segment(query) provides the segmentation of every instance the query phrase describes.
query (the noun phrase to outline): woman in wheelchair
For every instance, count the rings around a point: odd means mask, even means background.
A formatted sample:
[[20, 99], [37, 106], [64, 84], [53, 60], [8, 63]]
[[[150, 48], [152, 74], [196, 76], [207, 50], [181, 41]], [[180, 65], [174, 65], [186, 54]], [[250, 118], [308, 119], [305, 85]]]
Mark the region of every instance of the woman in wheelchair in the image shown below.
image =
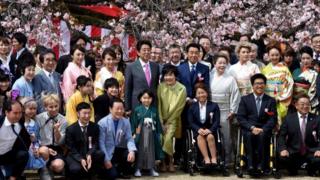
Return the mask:
[[[197, 143], [199, 149], [203, 157], [205, 167], [208, 167], [217, 165], [217, 151], [215, 141], [215, 135], [218, 129], [219, 125], [220, 116], [220, 112], [219, 108], [217, 104], [209, 100], [209, 91], [207, 87], [203, 83], [199, 83], [195, 85], [195, 93], [197, 101], [193, 103], [189, 109], [188, 114], [188, 120], [192, 130]], [[208, 153], [209, 148], [210, 157]]]

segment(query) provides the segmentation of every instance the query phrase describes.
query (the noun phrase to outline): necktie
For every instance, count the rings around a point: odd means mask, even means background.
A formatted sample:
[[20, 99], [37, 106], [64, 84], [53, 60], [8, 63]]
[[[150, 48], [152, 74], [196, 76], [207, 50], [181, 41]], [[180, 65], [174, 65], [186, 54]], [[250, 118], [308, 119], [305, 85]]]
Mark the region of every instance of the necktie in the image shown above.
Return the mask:
[[86, 152], [87, 152], [88, 145], [87, 132], [87, 125], [83, 125], [85, 126], [81, 126], [83, 135], [85, 148]]
[[53, 74], [51, 73], [49, 73], [49, 77], [50, 81], [52, 84], [53, 85], [54, 85], [54, 81]]
[[259, 96], [257, 96], [256, 101], [256, 105], [258, 114], [259, 116], [261, 105], [261, 97]]
[[196, 68], [194, 64], [192, 64], [191, 67], [191, 79], [193, 79], [193, 77], [194, 77], [196, 72]]
[[17, 137], [19, 136], [16, 131], [15, 128], [15, 124], [11, 124], [11, 126], [12, 130]]
[[151, 81], [150, 72], [149, 65], [147, 64], [145, 64], [145, 75], [149, 88], [150, 86]]
[[303, 155], [306, 153], [305, 140], [306, 123], [306, 116], [304, 115], [301, 116], [302, 121], [300, 129], [301, 131], [301, 136], [302, 140], [300, 148], [300, 152], [302, 156]]
[[11, 127], [13, 132], [21, 142], [23, 146], [24, 146], [27, 151], [28, 149], [26, 145], [23, 140], [16, 131], [15, 128], [15, 124], [11, 124]]

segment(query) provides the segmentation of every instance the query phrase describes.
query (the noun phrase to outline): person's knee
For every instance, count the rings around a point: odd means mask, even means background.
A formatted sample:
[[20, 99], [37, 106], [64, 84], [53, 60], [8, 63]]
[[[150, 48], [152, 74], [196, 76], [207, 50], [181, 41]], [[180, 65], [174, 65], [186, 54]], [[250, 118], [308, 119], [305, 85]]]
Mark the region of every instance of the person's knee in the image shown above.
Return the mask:
[[94, 153], [96, 159], [101, 160], [99, 159], [103, 160], [105, 156], [105, 155], [102, 151], [98, 150]]
[[56, 159], [52, 161], [50, 167], [51, 165], [51, 168], [54, 172], [59, 173], [63, 171], [64, 167], [64, 161], [61, 159]]
[[212, 134], [207, 135], [207, 138], [206, 138], [208, 142], [214, 142], [215, 140], [214, 135]]
[[79, 174], [81, 171], [81, 166], [79, 165], [72, 165], [74, 166], [69, 166], [69, 170], [70, 174], [75, 175]]
[[197, 141], [203, 141], [204, 140], [204, 136], [200, 135], [197, 136]]

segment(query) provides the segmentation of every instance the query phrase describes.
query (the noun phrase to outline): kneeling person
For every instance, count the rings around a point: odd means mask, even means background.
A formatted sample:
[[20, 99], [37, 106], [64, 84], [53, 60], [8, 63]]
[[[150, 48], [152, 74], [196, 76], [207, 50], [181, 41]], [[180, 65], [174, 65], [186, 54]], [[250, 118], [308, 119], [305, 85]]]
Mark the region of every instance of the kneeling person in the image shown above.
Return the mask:
[[103, 163], [104, 154], [98, 150], [99, 146], [99, 126], [91, 121], [90, 123], [91, 113], [91, 108], [89, 104], [85, 102], [81, 102], [76, 108], [78, 115], [78, 121], [69, 126], [66, 131], [66, 145], [69, 149], [69, 153], [66, 158], [66, 162], [67, 162], [71, 179], [75, 179], [88, 178], [94, 173], [91, 172], [98, 170], [97, 168], [102, 167]]

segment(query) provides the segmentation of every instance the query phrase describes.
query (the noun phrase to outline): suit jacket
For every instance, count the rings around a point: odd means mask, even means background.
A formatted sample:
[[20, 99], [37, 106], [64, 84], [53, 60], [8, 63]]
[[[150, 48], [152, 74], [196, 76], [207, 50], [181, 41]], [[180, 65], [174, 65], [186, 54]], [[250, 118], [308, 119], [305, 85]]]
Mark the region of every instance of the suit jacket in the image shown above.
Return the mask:
[[200, 109], [199, 102], [194, 102], [190, 107], [188, 111], [188, 120], [190, 125], [196, 136], [198, 135], [198, 130], [201, 128], [209, 129], [212, 133], [216, 132], [218, 129], [220, 125], [220, 110], [218, 104], [215, 103], [210, 101], [207, 101], [206, 108], [206, 114], [205, 123], [202, 123], [200, 119]]
[[105, 93], [101, 95], [94, 99], [93, 104], [95, 115], [95, 122], [97, 122], [109, 114], [109, 108], [110, 98], [107, 93]]
[[38, 113], [44, 112], [44, 107], [41, 98], [42, 93], [46, 94], [49, 93], [54, 93], [59, 95], [60, 99], [62, 99], [62, 94], [60, 86], [61, 80], [61, 76], [59, 73], [55, 72], [53, 72], [53, 74], [54, 84], [52, 84], [49, 78], [42, 69], [34, 78], [32, 82], [34, 90], [34, 94], [37, 102], [38, 102]]
[[[80, 163], [81, 159], [86, 159], [86, 156], [91, 154], [96, 151], [99, 147], [99, 126], [93, 122], [89, 122], [89, 124], [87, 128], [87, 135], [86, 137], [84, 136], [81, 128], [78, 121], [69, 126], [66, 130], [66, 146], [67, 146], [69, 150], [69, 154], [68, 155], [72, 157], [72, 158]], [[91, 142], [90, 144], [89, 137], [91, 137]]]
[[13, 82], [18, 79], [21, 75], [21, 63], [24, 59], [29, 58], [33, 58], [33, 56], [31, 52], [26, 48], [25, 48], [19, 56], [20, 57], [16, 58], [16, 53], [14, 53], [11, 55], [9, 65], [10, 71], [14, 76], [14, 80]]
[[[22, 139], [16, 138], [16, 140], [12, 148], [12, 149], [17, 150], [23, 150], [28, 151], [30, 146], [31, 142], [30, 136], [25, 127], [23, 122], [21, 121], [19, 121], [19, 124], [21, 128], [19, 135], [21, 138]], [[3, 117], [0, 117], [0, 128], [1, 128], [4, 122], [5, 118], [5, 116], [1, 116]], [[20, 141], [23, 140], [23, 142]]]
[[[289, 114], [286, 116], [284, 121], [280, 129], [279, 137], [278, 141], [279, 151], [280, 152], [283, 150], [288, 150], [290, 154], [299, 152], [302, 141], [302, 137], [300, 127], [298, 113], [294, 112], [296, 113]], [[308, 115], [306, 127], [305, 143], [307, 150], [307, 152], [311, 152], [313, 153], [318, 150], [320, 150], [320, 117], [314, 114], [310, 113]]]
[[[157, 93], [157, 87], [159, 83], [159, 75], [160, 77], [159, 65], [153, 62], [148, 62], [150, 63], [151, 79], [151, 83], [150, 87], [148, 86], [144, 71], [139, 59], [136, 60], [136, 61], [128, 65], [125, 72], [125, 100], [126, 110], [134, 110], [134, 107], [138, 106], [139, 104], [137, 97], [142, 90], [146, 89], [150, 89], [153, 93], [155, 96]], [[155, 106], [156, 102], [156, 98], [153, 103]]]
[[123, 118], [119, 120], [117, 129], [115, 130], [113, 119], [111, 114], [109, 114], [109, 115], [105, 117], [98, 122], [98, 124], [100, 128], [100, 134], [99, 141], [100, 149], [104, 152], [105, 156], [105, 161], [111, 161], [113, 156], [114, 151], [116, 147], [127, 148], [129, 152], [137, 150], [132, 135], [130, 123], [128, 119]]
[[265, 94], [263, 96], [261, 104], [260, 113], [258, 114], [255, 97], [253, 93], [247, 95], [242, 97], [239, 106], [237, 115], [237, 119], [242, 129], [248, 131], [252, 131], [249, 129], [253, 126], [260, 128], [262, 128], [264, 132], [270, 132], [270, 134], [272, 130], [275, 126], [277, 119], [276, 103], [275, 99]]
[[205, 83], [209, 88], [209, 67], [205, 65], [198, 62], [196, 66], [196, 71], [195, 75], [191, 78], [190, 70], [188, 61], [186, 61], [186, 62], [179, 65], [178, 69], [179, 73], [178, 80], [186, 87], [187, 93], [187, 97], [192, 98], [194, 98], [194, 86], [197, 82], [201, 82]]

